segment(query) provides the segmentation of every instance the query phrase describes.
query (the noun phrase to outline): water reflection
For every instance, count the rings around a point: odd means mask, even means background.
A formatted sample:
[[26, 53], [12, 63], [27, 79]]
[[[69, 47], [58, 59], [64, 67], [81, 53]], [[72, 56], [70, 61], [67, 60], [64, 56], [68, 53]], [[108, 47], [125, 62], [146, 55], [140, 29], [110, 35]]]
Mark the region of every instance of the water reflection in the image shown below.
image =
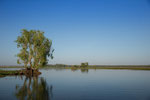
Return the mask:
[[83, 68], [79, 69], [75, 68], [71, 68], [71, 71], [74, 72], [80, 70], [82, 74], [83, 73], [88, 73], [89, 69]]
[[22, 86], [21, 87], [17, 85], [16, 84], [16, 88], [15, 95], [18, 100], [51, 100], [52, 96], [53, 96], [52, 93], [53, 88], [52, 85], [50, 87], [47, 83], [45, 79], [44, 81], [44, 78], [32, 77], [26, 77]]
[[88, 69], [81, 69], [81, 72], [84, 73], [88, 73]]
[[71, 71], [74, 72], [78, 70], [77, 68], [71, 68]]

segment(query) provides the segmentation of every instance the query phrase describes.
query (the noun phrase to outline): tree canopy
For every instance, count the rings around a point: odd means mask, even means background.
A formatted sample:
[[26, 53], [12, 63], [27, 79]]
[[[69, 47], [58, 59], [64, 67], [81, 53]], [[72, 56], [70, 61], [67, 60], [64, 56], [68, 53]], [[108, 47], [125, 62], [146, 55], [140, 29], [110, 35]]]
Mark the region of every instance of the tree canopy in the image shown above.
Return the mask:
[[48, 59], [46, 58], [51, 57], [49, 58], [53, 59], [53, 55], [54, 49], [52, 49], [52, 40], [49, 39], [44, 36], [44, 32], [43, 32], [39, 30], [30, 30], [22, 29], [21, 34], [21, 36], [18, 36], [16, 41], [15, 42], [17, 43], [17, 47], [20, 48], [21, 48], [19, 53], [17, 55], [18, 58], [17, 63], [19, 64], [23, 63], [25, 67], [28, 67], [28, 65], [32, 68], [36, 68], [36, 69], [40, 67], [41, 66], [46, 65], [48, 63]]

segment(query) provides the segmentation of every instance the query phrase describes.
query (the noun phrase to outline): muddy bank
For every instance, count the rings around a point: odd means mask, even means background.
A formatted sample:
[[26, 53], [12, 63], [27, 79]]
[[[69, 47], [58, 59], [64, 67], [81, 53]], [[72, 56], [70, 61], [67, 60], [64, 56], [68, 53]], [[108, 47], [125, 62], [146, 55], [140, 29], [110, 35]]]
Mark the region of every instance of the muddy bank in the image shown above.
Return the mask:
[[28, 69], [16, 70], [0, 70], [0, 77], [3, 77], [9, 75], [20, 75], [33, 76], [37, 76], [41, 74], [42, 73], [38, 71], [40, 70], [34, 69], [26, 68]]

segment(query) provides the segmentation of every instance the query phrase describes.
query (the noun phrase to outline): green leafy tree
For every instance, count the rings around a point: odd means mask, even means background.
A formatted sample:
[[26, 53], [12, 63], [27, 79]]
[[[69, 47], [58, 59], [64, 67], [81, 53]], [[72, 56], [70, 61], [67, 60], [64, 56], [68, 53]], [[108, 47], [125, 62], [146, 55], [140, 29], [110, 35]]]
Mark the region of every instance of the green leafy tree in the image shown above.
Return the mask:
[[21, 32], [21, 36], [18, 36], [16, 41], [15, 42], [17, 43], [17, 47], [22, 49], [20, 49], [20, 51], [17, 55], [18, 58], [17, 63], [19, 64], [23, 63], [25, 67], [28, 67], [29, 64], [30, 68], [34, 68], [37, 69], [41, 66], [43, 66], [47, 64], [48, 63], [48, 59], [46, 58], [51, 57], [51, 59], [53, 59], [53, 55], [54, 49], [52, 49], [52, 41], [47, 38], [44, 36], [44, 32], [43, 32], [39, 30], [29, 30], [29, 31], [25, 29], [24, 28]]
[[86, 63], [81, 63], [81, 67], [88, 67], [88, 62], [84, 62]]

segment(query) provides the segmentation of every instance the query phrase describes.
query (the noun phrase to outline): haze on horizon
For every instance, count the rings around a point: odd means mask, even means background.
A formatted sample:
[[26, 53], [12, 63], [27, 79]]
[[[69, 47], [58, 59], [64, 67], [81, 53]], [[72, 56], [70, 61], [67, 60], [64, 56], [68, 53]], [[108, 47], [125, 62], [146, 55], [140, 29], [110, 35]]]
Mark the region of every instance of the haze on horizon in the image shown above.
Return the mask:
[[46, 37], [52, 39], [53, 43], [53, 47], [55, 50], [54, 55], [54, 59], [49, 61], [49, 64], [79, 64], [82, 62], [89, 62], [90, 65], [150, 65], [150, 0], [1, 0], [0, 3], [0, 65], [17, 65], [17, 57], [14, 56], [19, 52], [19, 50], [16, 45], [15, 41], [17, 37], [20, 33], [21, 29], [38, 29], [44, 31]]

